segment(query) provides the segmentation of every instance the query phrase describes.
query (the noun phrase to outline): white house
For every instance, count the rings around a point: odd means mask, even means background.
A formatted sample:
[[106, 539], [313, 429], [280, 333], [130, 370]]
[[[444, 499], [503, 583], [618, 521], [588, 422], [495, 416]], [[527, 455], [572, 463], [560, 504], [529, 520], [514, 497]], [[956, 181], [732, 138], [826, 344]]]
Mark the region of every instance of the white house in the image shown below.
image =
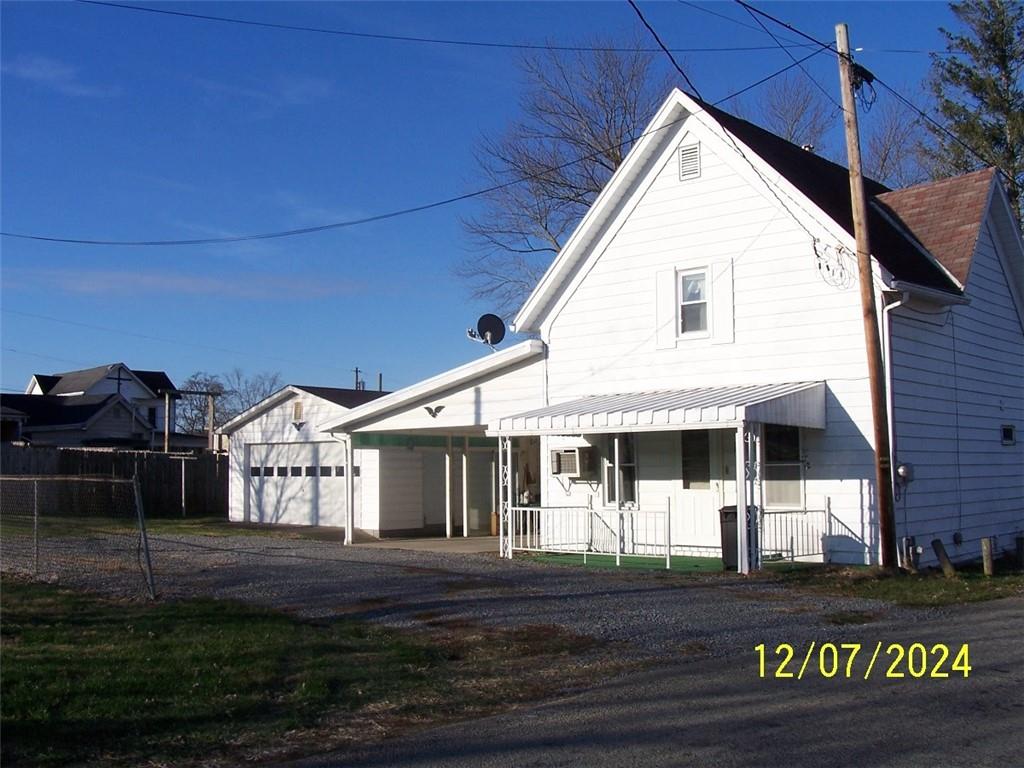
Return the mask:
[[[732, 506], [752, 513], [735, 535], [740, 569], [780, 556], [863, 563], [880, 559], [871, 414], [847, 170], [726, 113], [674, 90], [516, 316], [513, 328], [534, 338], [372, 402], [317, 421], [317, 429], [341, 442], [363, 468], [361, 484], [346, 478], [347, 528], [383, 533], [435, 528], [469, 535], [500, 507], [503, 554], [522, 549], [658, 554], [716, 555], [724, 552], [718, 510]], [[996, 172], [987, 170], [897, 192], [867, 181], [874, 280], [891, 402], [892, 465], [903, 469], [897, 481], [896, 532], [923, 545], [939, 537], [953, 554], [976, 555], [981, 537], [997, 536], [1004, 546], [1024, 528], [1024, 443], [1016, 435], [1024, 419], [1024, 246]]]
[[176, 400], [175, 387], [165, 372], [133, 370], [123, 363], [113, 363], [88, 369], [32, 376], [23, 395], [5, 395], [5, 404], [26, 414], [19, 431], [20, 435], [40, 445], [154, 447], [160, 443], [166, 416], [166, 405], [170, 405], [170, 423], [174, 425]]
[[[352, 407], [368, 403], [387, 394], [376, 391], [288, 385], [240, 414], [222, 427], [221, 434], [229, 436], [229, 519], [238, 522], [339, 526], [345, 525], [347, 468], [353, 464], [342, 443], [316, 429], [317, 423], [339, 417]], [[360, 475], [354, 477], [355, 498], [361, 499]], [[358, 450], [354, 459], [357, 468], [364, 458]]]

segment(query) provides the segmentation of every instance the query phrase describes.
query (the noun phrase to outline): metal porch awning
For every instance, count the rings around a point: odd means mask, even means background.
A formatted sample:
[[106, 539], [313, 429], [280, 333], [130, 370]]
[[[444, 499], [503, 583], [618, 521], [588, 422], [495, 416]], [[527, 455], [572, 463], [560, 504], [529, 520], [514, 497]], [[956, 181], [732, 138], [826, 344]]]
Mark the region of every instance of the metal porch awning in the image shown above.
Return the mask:
[[746, 422], [758, 422], [821, 429], [826, 427], [825, 382], [797, 382], [761, 385], [700, 388], [591, 396], [501, 418], [487, 433], [501, 436], [730, 428]]

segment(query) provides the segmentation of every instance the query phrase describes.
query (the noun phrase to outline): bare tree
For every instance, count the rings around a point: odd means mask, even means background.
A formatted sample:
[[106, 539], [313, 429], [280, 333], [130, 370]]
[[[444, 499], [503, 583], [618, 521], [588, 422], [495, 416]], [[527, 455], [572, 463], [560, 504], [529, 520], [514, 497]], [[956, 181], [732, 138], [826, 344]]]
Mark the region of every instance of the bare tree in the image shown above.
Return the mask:
[[610, 43], [598, 41], [591, 47], [604, 50], [571, 53], [555, 51], [525, 57], [520, 64], [528, 86], [521, 103], [522, 116], [500, 137], [483, 139], [475, 155], [481, 174], [488, 184], [498, 186], [518, 178], [526, 181], [498, 189], [485, 197], [483, 212], [462, 222], [474, 249], [455, 269], [455, 274], [469, 282], [472, 297], [490, 302], [495, 311], [508, 315], [519, 307], [630, 149], [671, 86], [669, 80], [653, 77], [654, 55], [639, 50], [615, 51]]
[[218, 403], [218, 409], [222, 414], [224, 422], [253, 406], [283, 387], [283, 383], [279, 372], [262, 372], [250, 375], [245, 374], [241, 369], [236, 368], [223, 375], [225, 390]]
[[756, 123], [779, 136], [797, 145], [812, 147], [820, 155], [826, 148], [826, 135], [836, 122], [835, 109], [804, 73], [798, 73], [776, 77], [767, 84], [761, 97], [752, 108], [739, 99], [734, 99], [729, 103], [730, 110], [738, 115]]
[[[263, 372], [247, 376], [241, 369], [236, 368], [224, 374], [211, 374], [199, 371], [188, 377], [180, 389], [216, 393], [215, 424], [216, 429], [265, 398], [283, 386], [280, 374], [276, 372]], [[177, 405], [177, 428], [183, 432], [196, 434], [205, 432], [208, 427], [208, 400], [206, 395], [182, 395]]]
[[[208, 410], [208, 401], [206, 395], [182, 395], [176, 406], [177, 429], [182, 432], [192, 434], [201, 434], [207, 430]], [[201, 371], [197, 371], [188, 377], [180, 388], [187, 391], [224, 393], [225, 389], [224, 384], [220, 376]], [[223, 422], [215, 418], [215, 426], [220, 426]]]
[[887, 100], [864, 115], [866, 134], [864, 149], [864, 174], [893, 188], [902, 188], [926, 181], [929, 175], [922, 161], [920, 146], [925, 131], [919, 117], [892, 100]]

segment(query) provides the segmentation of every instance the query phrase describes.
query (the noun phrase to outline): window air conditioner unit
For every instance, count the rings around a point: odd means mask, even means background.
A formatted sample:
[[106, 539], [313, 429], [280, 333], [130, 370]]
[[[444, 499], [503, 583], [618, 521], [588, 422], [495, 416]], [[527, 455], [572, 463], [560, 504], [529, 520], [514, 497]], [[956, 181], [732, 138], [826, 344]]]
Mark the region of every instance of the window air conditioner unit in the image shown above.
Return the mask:
[[591, 455], [592, 449], [587, 447], [581, 448], [574, 448], [558, 449], [550, 451], [551, 469], [551, 474], [569, 478], [578, 478], [589, 475], [591, 468]]

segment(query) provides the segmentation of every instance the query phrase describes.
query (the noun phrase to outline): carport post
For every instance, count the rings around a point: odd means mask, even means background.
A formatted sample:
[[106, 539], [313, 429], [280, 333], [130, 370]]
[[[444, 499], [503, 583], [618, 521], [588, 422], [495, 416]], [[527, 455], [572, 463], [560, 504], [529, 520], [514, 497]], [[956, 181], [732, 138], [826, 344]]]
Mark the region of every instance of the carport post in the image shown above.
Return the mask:
[[469, 444], [469, 437], [464, 435], [463, 442], [462, 469], [462, 507], [463, 529], [463, 537], [469, 537], [469, 517], [468, 494], [468, 466]]
[[445, 468], [445, 508], [446, 538], [452, 538], [452, 506], [451, 502], [452, 488], [451, 477], [452, 465], [452, 438], [449, 434], [446, 439]]
[[354, 524], [354, 458], [353, 439], [351, 435], [346, 435], [342, 438], [345, 448], [345, 459], [346, 467], [345, 478], [346, 510], [345, 533], [345, 545], [353, 544]]
[[505, 509], [503, 476], [504, 470], [503, 438], [499, 436], [498, 439], [497, 462], [497, 477], [492, 476], [492, 498], [494, 498], [496, 490], [497, 502], [496, 512], [498, 516], [499, 553], [502, 558], [506, 557], [505, 544], [505, 521], [504, 517]]
[[746, 422], [741, 422], [735, 429], [735, 471], [737, 522], [736, 526], [737, 546], [737, 568], [739, 573], [746, 574], [750, 572], [748, 549], [748, 529], [746, 519], [748, 501], [746, 497], [747, 484], [746, 479], [747, 465], [745, 448], [746, 438]]

